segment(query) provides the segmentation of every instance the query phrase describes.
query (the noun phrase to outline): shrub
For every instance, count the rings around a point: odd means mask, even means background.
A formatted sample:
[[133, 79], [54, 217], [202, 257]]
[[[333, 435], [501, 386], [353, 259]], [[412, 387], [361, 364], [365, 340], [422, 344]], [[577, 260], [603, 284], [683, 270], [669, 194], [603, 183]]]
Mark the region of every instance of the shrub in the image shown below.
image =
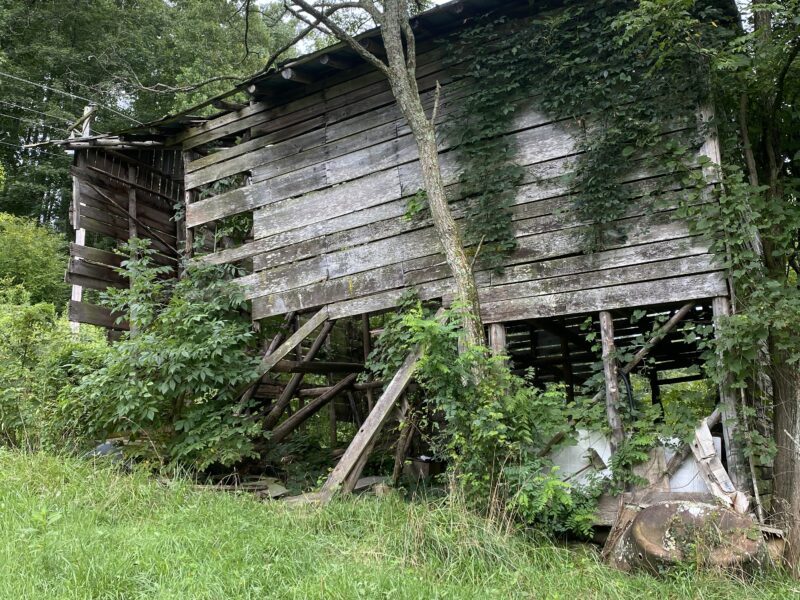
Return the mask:
[[232, 267], [192, 263], [185, 265], [185, 276], [179, 279], [167, 278], [170, 268], [156, 265], [153, 260], [154, 251], [144, 241], [134, 240], [125, 248], [130, 257], [122, 263], [121, 271], [130, 281], [130, 289], [108, 290], [104, 302], [115, 312], [126, 315], [131, 331], [105, 353], [98, 368], [85, 369], [80, 384], [62, 393], [62, 398], [75, 420], [86, 424], [82, 435], [96, 439], [118, 436], [127, 439], [127, 450], [130, 454], [167, 463], [188, 465], [203, 469], [215, 463], [229, 465], [256, 454], [253, 440], [261, 434], [261, 424], [249, 413], [252, 406], [235, 405], [239, 389], [255, 379], [257, 359], [249, 352], [255, 341], [249, 320], [243, 310], [245, 302], [240, 289], [229, 280], [234, 273]]
[[[511, 373], [503, 357], [492, 357], [486, 348], [478, 347], [458, 352], [460, 330], [457, 316], [440, 320], [433, 319], [418, 301], [411, 299], [405, 302], [400, 313], [387, 319], [383, 333], [370, 359], [370, 365], [380, 378], [389, 376], [412, 346], [421, 344], [427, 349], [419, 362], [415, 377], [420, 384], [431, 413], [442, 416], [431, 420], [428, 427], [434, 431], [432, 441], [435, 452], [449, 463], [451, 478], [472, 508], [506, 519], [515, 519], [550, 534], [570, 532], [587, 534], [593, 522], [594, 491], [579, 489], [560, 480], [550, 461], [538, 455], [552, 437], [566, 428], [569, 418], [563, 385], [551, 385], [542, 390], [534, 386], [530, 377], [520, 377]], [[571, 435], [565, 435], [568, 444]]]
[[22, 284], [29, 294], [31, 303], [49, 302], [60, 311], [68, 298], [67, 292], [68, 287], [64, 282], [64, 274], [67, 264], [67, 255], [65, 249], [65, 242], [62, 236], [38, 225], [33, 220], [0, 213], [0, 280], [6, 280], [6, 285]]
[[69, 445], [73, 437], [72, 425], [63, 419], [57, 399], [61, 389], [77, 380], [77, 363], [78, 349], [84, 361], [103, 352], [107, 345], [95, 328], [82, 328], [79, 336], [72, 335], [65, 318], [57, 318], [54, 305], [47, 303], [31, 304], [30, 294], [20, 285], [11, 285], [9, 280], [0, 280], [0, 443], [11, 447], [62, 449]]

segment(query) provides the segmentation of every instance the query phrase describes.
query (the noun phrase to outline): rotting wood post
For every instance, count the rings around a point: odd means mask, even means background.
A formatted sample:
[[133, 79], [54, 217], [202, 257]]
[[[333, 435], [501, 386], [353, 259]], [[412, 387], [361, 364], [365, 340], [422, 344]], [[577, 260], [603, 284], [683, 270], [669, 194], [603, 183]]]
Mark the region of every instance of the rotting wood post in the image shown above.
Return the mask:
[[[72, 175], [72, 224], [75, 231], [75, 245], [84, 247], [85, 243], [86, 230], [81, 226], [80, 207], [80, 186], [78, 178]], [[91, 103], [83, 109], [81, 136], [86, 137], [91, 136], [91, 125], [92, 115], [96, 108], [95, 104]], [[71, 301], [79, 303], [82, 301], [82, 285], [73, 284], [71, 291]], [[74, 162], [75, 167], [82, 167], [85, 163], [85, 157], [80, 151], [76, 150]], [[80, 322], [70, 322], [70, 328], [73, 333], [78, 333], [80, 326]]]
[[[274, 406], [265, 419], [264, 427], [269, 430], [277, 423], [301, 384], [305, 374], [301, 372], [293, 374]], [[312, 361], [315, 357], [328, 337], [336, 321], [327, 321], [304, 357], [301, 362], [308, 363]]]
[[502, 356], [506, 355], [507, 336], [505, 324], [500, 323], [493, 323], [488, 326], [489, 332], [489, 344], [491, 351], [494, 356]]
[[569, 345], [569, 338], [561, 335], [560, 340], [561, 351], [563, 363], [562, 362], [563, 375], [567, 400], [570, 403], [574, 402], [574, 378]]
[[352, 385], [357, 378], [357, 374], [350, 374], [333, 386], [324, 394], [312, 400], [297, 411], [273, 430], [270, 439], [272, 443], [276, 444], [283, 440], [309, 418], [315, 414], [326, 404], [332, 401], [337, 395]]
[[[129, 239], [138, 238], [137, 203], [136, 187], [129, 186], [128, 191], [128, 211]], [[128, 166], [128, 179], [132, 182], [136, 181], [137, 173], [137, 168], [132, 164]]]
[[[193, 202], [196, 194], [194, 190], [184, 189], [184, 215], [183, 220], [184, 230], [183, 235], [184, 243], [184, 247], [183, 251], [186, 258], [190, 258], [193, 254], [194, 240], [194, 233], [192, 227], [189, 226], [187, 218], [190, 204]], [[187, 165], [195, 158], [196, 154], [191, 151], [186, 151], [182, 153], [183, 167], [184, 175], [187, 171]]]
[[[370, 323], [369, 313], [364, 313], [362, 316], [362, 338], [364, 362], [366, 366], [372, 349]], [[371, 412], [374, 406], [374, 400], [372, 390], [371, 388], [367, 388], [365, 393], [368, 407], [368, 412]]]
[[606, 411], [611, 433], [611, 445], [612, 455], [624, 441], [625, 437], [622, 421], [619, 414], [619, 396], [618, 373], [615, 354], [616, 350], [614, 339], [614, 332], [613, 319], [609, 311], [601, 311], [599, 315], [602, 341], [602, 355], [604, 370], [606, 397]]
[[[738, 422], [736, 394], [731, 388], [732, 377], [726, 373], [719, 387], [723, 434], [728, 472], [733, 485], [739, 490], [749, 491], [751, 487], [742, 452], [737, 439]], [[712, 306], [715, 336], [719, 337], [720, 319], [730, 315], [730, 304], [727, 297], [715, 297], [712, 301]]]

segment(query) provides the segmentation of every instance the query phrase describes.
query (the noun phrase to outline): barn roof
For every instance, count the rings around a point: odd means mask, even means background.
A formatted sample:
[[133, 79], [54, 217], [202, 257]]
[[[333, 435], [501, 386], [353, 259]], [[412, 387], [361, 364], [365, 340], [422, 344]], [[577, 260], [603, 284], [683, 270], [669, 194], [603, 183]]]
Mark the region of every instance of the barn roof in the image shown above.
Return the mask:
[[[268, 70], [257, 73], [241, 81], [227, 91], [207, 99], [183, 111], [137, 126], [121, 130], [111, 134], [51, 141], [49, 143], [73, 148], [91, 146], [157, 145], [181, 130], [236, 110], [238, 106], [227, 100], [239, 93], [246, 93], [255, 100], [280, 103], [287, 95], [296, 95], [299, 85], [322, 79], [345, 69], [361, 67], [365, 62], [348, 44], [341, 42], [320, 50], [278, 62]], [[469, 20], [495, 11], [507, 15], [522, 14], [530, 8], [529, 0], [453, 0], [416, 15], [411, 21], [417, 41], [433, 40], [457, 29]], [[379, 28], [372, 28], [355, 38], [372, 52], [379, 52], [381, 41]], [[209, 116], [198, 116], [198, 112], [210, 106], [221, 108], [219, 112]]]

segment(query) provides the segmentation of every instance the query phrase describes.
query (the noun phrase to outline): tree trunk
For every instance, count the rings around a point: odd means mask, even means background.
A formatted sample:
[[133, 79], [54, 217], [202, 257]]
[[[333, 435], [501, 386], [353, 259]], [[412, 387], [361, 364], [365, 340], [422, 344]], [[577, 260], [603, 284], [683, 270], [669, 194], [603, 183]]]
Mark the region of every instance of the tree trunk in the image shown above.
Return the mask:
[[[480, 316], [480, 305], [472, 267], [465, 252], [461, 236], [449, 206], [441, 173], [434, 123], [426, 116], [419, 94], [415, 72], [416, 59], [413, 34], [408, 26], [408, 4], [402, 0], [384, 3], [385, 9], [380, 24], [389, 68], [388, 79], [397, 103], [408, 123], [417, 145], [424, 185], [433, 222], [444, 251], [447, 263], [455, 281], [456, 295], [464, 330], [464, 340], [467, 346], [486, 346], [486, 340]], [[405, 49], [403, 43], [404, 36], [406, 43]]]
[[770, 339], [770, 350], [772, 362], [773, 400], [774, 408], [773, 425], [777, 451], [774, 462], [774, 490], [773, 511], [779, 524], [786, 532], [785, 560], [792, 570], [794, 577], [800, 577], [800, 372], [795, 365], [789, 364], [787, 352], [776, 347], [774, 339]]

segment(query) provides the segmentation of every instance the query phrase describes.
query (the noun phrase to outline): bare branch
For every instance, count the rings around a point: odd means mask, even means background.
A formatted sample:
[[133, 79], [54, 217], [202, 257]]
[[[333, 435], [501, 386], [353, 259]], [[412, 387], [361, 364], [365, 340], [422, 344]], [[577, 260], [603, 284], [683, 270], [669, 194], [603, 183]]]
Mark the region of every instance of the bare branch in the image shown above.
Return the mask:
[[329, 10], [331, 12], [320, 12], [320, 10], [305, 0], [290, 0], [293, 4], [297, 5], [319, 22], [323, 24], [332, 31], [335, 36], [346, 43], [354, 50], [365, 60], [380, 70], [384, 74], [389, 75], [389, 69], [387, 65], [377, 57], [366, 49], [352, 36], [345, 31], [329, 18], [336, 11], [345, 7], [343, 4], [337, 4]]

